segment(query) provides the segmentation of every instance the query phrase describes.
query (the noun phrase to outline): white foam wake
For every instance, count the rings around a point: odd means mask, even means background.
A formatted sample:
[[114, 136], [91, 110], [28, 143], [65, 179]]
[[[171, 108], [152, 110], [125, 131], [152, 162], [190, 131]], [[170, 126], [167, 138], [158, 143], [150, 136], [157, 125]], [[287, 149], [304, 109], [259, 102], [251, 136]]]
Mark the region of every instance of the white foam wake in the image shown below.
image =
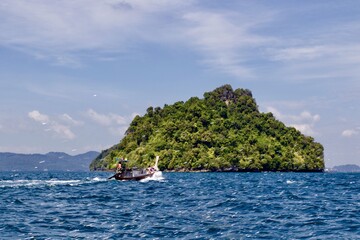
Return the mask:
[[62, 180], [52, 179], [50, 180], [10, 180], [0, 181], [0, 187], [23, 187], [42, 186], [47, 186], [66, 185], [76, 185], [80, 183], [82, 181], [80, 180]]
[[43, 180], [6, 180], [0, 181], [0, 188], [7, 187], [33, 187], [54, 186], [64, 185], [75, 186], [89, 183], [105, 181], [108, 179], [98, 178], [100, 177], [95, 177], [90, 179], [76, 180], [61, 180], [57, 179]]
[[156, 181], [162, 181], [166, 178], [164, 178], [161, 171], [156, 171], [152, 176], [141, 180], [141, 182]]

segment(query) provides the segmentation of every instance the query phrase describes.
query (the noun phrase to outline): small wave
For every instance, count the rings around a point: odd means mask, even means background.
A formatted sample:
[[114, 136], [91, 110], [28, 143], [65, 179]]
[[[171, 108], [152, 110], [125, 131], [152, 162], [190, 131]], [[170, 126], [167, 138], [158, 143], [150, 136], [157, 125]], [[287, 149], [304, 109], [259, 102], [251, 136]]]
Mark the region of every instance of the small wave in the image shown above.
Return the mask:
[[44, 180], [45, 184], [48, 184], [52, 186], [59, 185], [71, 185], [71, 186], [80, 184], [81, 182], [81, 180]]
[[98, 177], [96, 177], [91, 180], [95, 181], [102, 181], [102, 179]]
[[287, 180], [286, 183], [288, 184], [292, 184], [296, 182], [297, 181]]
[[108, 180], [108, 178], [95, 177], [90, 181], [95, 182], [107, 182]]
[[109, 180], [107, 178], [95, 177], [91, 178], [87, 178], [88, 181], [91, 182], [103, 182]]

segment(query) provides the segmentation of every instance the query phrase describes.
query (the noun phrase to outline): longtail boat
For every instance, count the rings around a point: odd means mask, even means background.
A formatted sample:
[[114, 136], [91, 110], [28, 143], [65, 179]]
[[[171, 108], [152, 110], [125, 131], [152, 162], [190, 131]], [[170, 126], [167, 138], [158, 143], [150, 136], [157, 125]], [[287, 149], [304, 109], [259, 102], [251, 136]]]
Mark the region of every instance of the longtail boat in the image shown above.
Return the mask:
[[[119, 171], [118, 171], [112, 176], [107, 179], [110, 179], [114, 178], [117, 180], [127, 181], [128, 180], [134, 180], [136, 181], [151, 177], [158, 171], [159, 171], [158, 166], [158, 164], [159, 156], [156, 156], [155, 164], [153, 167], [145, 168], [136, 168], [136, 167], [128, 169], [127, 168], [123, 168]], [[122, 163], [125, 163], [126, 160], [122, 160]]]

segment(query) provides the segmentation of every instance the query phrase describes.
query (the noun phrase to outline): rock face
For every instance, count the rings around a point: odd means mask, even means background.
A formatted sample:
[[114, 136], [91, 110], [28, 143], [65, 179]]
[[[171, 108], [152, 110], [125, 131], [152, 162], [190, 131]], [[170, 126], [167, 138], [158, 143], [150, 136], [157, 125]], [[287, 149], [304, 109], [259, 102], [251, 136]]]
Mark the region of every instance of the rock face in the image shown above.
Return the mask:
[[239, 89], [233, 90], [230, 85], [225, 85], [210, 92], [206, 92], [203, 99], [193, 97], [185, 102], [181, 101], [162, 107], [149, 107], [146, 114], [142, 117], [136, 116], [133, 120], [120, 143], [102, 152], [91, 164], [90, 169], [95, 170], [105, 170], [115, 168], [117, 158], [129, 158], [129, 166], [147, 166], [152, 165], [156, 155], [160, 156], [159, 166], [161, 170], [176, 171], [324, 171], [323, 146], [315, 142], [312, 137], [305, 136], [294, 128], [285, 126], [282, 122], [276, 120], [271, 113], [260, 113], [251, 92], [246, 89]]

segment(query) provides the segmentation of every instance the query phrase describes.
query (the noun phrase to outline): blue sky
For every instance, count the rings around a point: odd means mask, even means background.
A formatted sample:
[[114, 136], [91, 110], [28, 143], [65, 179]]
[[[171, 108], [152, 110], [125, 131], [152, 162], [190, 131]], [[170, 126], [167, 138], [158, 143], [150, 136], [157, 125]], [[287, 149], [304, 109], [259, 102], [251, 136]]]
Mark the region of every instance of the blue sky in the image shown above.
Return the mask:
[[185, 101], [193, 96], [202, 97], [203, 93], [225, 84], [231, 84], [234, 88], [247, 88], [251, 90], [262, 112], [273, 112], [278, 119], [308, 135], [312, 136], [325, 147], [325, 158], [327, 167], [348, 163], [360, 164], [360, 125], [359, 121], [360, 81], [360, 1], [317, 1], [265, 0], [261, 1], [131, 0], [85, 0], [69, 1], [21, 0], [1, 0], [0, 5], [0, 152], [45, 153], [51, 151], [63, 151], [73, 155], [91, 150], [103, 150], [119, 142], [132, 119], [137, 114], [143, 115], [148, 106], [162, 106], [181, 100]]

